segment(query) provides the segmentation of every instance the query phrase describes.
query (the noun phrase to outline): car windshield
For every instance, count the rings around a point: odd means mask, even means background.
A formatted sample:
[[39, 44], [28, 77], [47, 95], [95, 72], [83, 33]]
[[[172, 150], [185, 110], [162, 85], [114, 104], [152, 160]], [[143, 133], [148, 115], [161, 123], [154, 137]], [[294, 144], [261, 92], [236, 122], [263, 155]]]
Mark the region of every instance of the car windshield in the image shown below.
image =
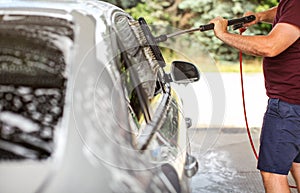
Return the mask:
[[49, 157], [53, 151], [54, 145], [54, 133], [58, 128], [62, 117], [65, 97], [66, 83], [67, 79], [65, 74], [67, 49], [66, 45], [70, 46], [73, 41], [73, 36], [72, 23], [64, 19], [42, 16], [33, 16], [11, 15], [5, 14], [0, 17], [0, 160], [9, 159], [43, 159]]

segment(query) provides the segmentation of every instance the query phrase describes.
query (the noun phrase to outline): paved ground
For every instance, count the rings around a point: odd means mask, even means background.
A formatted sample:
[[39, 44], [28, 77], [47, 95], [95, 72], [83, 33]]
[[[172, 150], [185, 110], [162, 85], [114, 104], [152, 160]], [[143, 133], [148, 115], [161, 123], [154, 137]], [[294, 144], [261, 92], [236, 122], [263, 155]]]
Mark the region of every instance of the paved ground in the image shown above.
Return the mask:
[[[211, 128], [209, 129], [191, 129], [189, 135], [192, 141], [192, 151], [199, 161], [199, 170], [195, 177], [192, 180], [192, 185], [193, 193], [263, 193], [264, 191], [259, 172], [256, 169], [256, 160], [251, 149], [246, 132], [243, 128]], [[256, 129], [252, 129], [252, 133], [256, 148], [258, 145], [259, 133], [260, 131]], [[294, 183], [290, 176], [290, 184], [294, 185]], [[292, 193], [296, 193], [296, 189], [292, 189]]]

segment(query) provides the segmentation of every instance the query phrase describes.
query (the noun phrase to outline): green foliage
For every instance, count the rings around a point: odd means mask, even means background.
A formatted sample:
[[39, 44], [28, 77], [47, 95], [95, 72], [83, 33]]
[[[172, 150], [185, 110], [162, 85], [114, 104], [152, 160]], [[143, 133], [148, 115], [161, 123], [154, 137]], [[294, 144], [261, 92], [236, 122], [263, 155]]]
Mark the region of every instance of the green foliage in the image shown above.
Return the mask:
[[278, 4], [278, 0], [261, 0], [260, 3], [260, 4], [256, 9], [256, 11], [263, 11], [272, 7], [276, 6]]
[[148, 24], [163, 25], [169, 24], [171, 22], [171, 18], [169, 14], [165, 12], [164, 8], [170, 4], [168, 1], [156, 0], [142, 0], [141, 2], [137, 4], [137, 6], [130, 9], [126, 9], [126, 11], [136, 19], [140, 17], [144, 17]]

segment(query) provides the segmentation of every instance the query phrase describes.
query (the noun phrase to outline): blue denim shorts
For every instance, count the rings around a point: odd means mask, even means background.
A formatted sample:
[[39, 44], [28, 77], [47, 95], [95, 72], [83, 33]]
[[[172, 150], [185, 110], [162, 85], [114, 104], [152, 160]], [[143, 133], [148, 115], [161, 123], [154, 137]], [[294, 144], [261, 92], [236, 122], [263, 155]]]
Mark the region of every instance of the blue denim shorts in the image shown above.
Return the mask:
[[280, 174], [287, 175], [291, 167], [293, 162], [300, 163], [300, 105], [290, 104], [281, 100], [277, 99], [269, 99], [267, 109], [264, 117], [262, 129], [260, 139], [260, 147], [258, 163], [257, 168], [262, 171]]

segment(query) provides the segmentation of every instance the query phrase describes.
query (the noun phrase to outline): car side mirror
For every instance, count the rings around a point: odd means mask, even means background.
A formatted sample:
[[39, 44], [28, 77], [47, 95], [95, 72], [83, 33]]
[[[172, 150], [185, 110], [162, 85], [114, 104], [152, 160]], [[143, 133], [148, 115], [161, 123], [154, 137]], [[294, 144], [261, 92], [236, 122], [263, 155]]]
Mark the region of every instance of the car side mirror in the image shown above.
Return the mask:
[[172, 81], [179, 84], [186, 84], [194, 82], [199, 80], [200, 78], [200, 74], [197, 68], [194, 64], [188, 62], [182, 61], [173, 61], [171, 65], [171, 74], [170, 81]]

